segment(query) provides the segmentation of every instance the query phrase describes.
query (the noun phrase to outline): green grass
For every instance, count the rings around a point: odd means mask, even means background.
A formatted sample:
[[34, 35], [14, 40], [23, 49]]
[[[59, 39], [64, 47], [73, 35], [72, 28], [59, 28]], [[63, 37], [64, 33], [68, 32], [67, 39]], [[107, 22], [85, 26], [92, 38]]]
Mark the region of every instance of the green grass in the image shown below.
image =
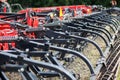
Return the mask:
[[118, 77], [117, 75], [117, 80], [120, 80], [120, 68], [119, 66]]

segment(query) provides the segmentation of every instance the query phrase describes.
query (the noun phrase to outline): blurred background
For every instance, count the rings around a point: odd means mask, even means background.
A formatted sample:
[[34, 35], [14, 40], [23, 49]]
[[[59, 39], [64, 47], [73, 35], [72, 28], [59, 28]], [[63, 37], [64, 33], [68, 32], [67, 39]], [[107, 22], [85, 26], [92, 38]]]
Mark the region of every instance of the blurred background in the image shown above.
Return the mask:
[[[9, 0], [7, 1], [11, 4], [18, 3], [22, 5], [22, 7], [26, 8], [27, 7], [40, 7], [51, 6], [55, 6], [70, 5], [79, 5], [83, 4], [88, 5], [102, 5], [106, 7], [110, 7], [111, 5], [111, 1], [113, 0]], [[120, 0], [116, 0], [117, 2], [117, 6], [120, 7]]]

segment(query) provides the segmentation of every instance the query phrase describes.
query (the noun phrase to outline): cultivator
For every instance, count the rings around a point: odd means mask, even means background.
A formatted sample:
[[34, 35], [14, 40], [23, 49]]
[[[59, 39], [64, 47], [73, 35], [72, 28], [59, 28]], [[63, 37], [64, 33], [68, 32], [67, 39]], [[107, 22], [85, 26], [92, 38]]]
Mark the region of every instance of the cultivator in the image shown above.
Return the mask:
[[8, 4], [7, 0], [0, 0], [0, 12], [9, 12], [10, 13], [11, 12], [11, 8], [9, 2]]
[[[60, 7], [38, 8], [31, 9], [31, 8], [24, 10], [20, 11], [17, 13], [0, 13], [0, 79], [4, 80], [8, 80], [11, 79], [8, 75], [7, 71], [8, 72], [17, 74], [17, 79], [32, 80], [86, 80], [88, 79], [95, 80], [99, 78], [101, 71], [103, 67], [107, 69], [108, 61], [106, 64], [106, 61], [112, 53], [110, 53], [110, 51], [114, 46], [114, 42], [119, 40], [117, 35], [119, 30], [120, 23], [120, 19], [119, 15], [120, 9], [113, 8], [97, 12], [90, 13], [92, 9], [88, 8], [86, 11], [79, 6], [60, 6]], [[83, 13], [88, 13], [85, 15], [80, 15], [80, 13], [85, 14]], [[12, 80], [14, 79], [12, 76]], [[78, 13], [77, 15], [75, 14]], [[118, 59], [119, 55], [117, 58]]]

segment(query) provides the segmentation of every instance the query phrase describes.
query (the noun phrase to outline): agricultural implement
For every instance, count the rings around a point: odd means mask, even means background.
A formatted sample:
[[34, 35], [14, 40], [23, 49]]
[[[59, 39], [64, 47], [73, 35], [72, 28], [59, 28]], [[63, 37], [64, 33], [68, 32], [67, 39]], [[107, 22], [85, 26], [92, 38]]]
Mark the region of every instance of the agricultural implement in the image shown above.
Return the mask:
[[[119, 57], [119, 33], [120, 19], [119, 15], [120, 9], [118, 8], [112, 8], [108, 9], [98, 12], [92, 12], [91, 14], [91, 9], [89, 8], [84, 10], [81, 6], [62, 6], [58, 7], [38, 8], [31, 8], [24, 10], [20, 11], [17, 13], [0, 13], [0, 78], [3, 80], [9, 80], [8, 72], [13, 73], [13, 72], [18, 75], [19, 75], [19, 79], [30, 80], [84, 80], [91, 79], [89, 80], [93, 80], [100, 79], [101, 75], [103, 80], [106, 78], [106, 74], [108, 74], [109, 69], [113, 71], [111, 72], [109, 70], [109, 74], [112, 76], [107, 76], [109, 80], [113, 78], [114, 74], [113, 73], [111, 73], [116, 71], [119, 61], [118, 63]], [[115, 69], [113, 68], [107, 67], [111, 65], [115, 66], [114, 61], [117, 61]], [[82, 14], [87, 13], [85, 16], [79, 14], [82, 13]], [[113, 61], [111, 61], [111, 58], [114, 58]], [[114, 63], [112, 65], [112, 63], [108, 62], [110, 61]], [[116, 54], [114, 57], [113, 53]], [[80, 13], [78, 14], [76, 16], [76, 13]], [[111, 49], [113, 49], [112, 53]], [[12, 80], [14, 79], [12, 76]], [[103, 75], [100, 74], [102, 73]]]
[[10, 13], [11, 12], [11, 8], [8, 2], [6, 1], [8, 0], [0, 0], [0, 12], [6, 12], [4, 13], [9, 12]]

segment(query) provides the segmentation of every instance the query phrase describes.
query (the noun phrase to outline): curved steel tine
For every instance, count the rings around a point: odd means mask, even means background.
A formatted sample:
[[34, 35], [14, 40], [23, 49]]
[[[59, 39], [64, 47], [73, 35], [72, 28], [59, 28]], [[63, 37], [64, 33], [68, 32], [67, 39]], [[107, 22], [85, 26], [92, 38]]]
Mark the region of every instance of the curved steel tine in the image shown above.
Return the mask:
[[102, 24], [107, 25], [112, 29], [114, 33], [116, 32], [116, 28], [107, 23], [106, 23], [102, 21], [98, 21], [94, 19], [88, 18], [87, 17], [82, 20], [84, 20], [94, 23]]
[[[61, 51], [62, 52], [75, 55], [77, 56], [84, 61], [87, 65], [91, 73], [91, 74], [95, 74], [94, 71], [94, 69], [90, 61], [81, 53], [70, 49], [59, 47], [54, 46], [50, 45], [49, 48], [51, 50]], [[31, 44], [37, 45], [35, 46], [38, 47], [42, 48], [46, 45], [45, 44], [32, 41], [29, 41], [30, 45]]]
[[18, 62], [22, 62], [26, 64], [33, 65], [34, 65], [45, 68], [50, 69], [56, 71], [65, 76], [66, 76], [67, 79], [72, 80], [76, 80], [76, 79], [73, 75], [63, 68], [59, 67], [59, 66], [48, 63], [42, 62], [35, 60], [23, 57], [16, 55], [8, 53], [2, 52], [0, 52], [0, 58], [5, 58], [7, 59], [3, 61], [5, 61], [14, 60]]
[[104, 19], [100, 18], [96, 19], [97, 18], [92, 18], [98, 21], [100, 21], [104, 23], [111, 24], [115, 27], [116, 31], [117, 30], [117, 26], [113, 23], [115, 22], [110, 22], [112, 21]]
[[[112, 40], [112, 34], [110, 34], [110, 32], [106, 29], [103, 27], [93, 25], [96, 23], [91, 23], [88, 21], [84, 21], [88, 24], [87, 25], [86, 27], [97, 30], [101, 31], [99, 30], [104, 30], [101, 32], [105, 31], [106, 35], [107, 33]], [[84, 23], [83, 21], [80, 22]], [[78, 22], [79, 24], [79, 21], [77, 21]]]
[[0, 71], [0, 79], [5, 80], [9, 80], [4, 72]]
[[[97, 31], [101, 32], [106, 35], [106, 38], [107, 36], [109, 43], [111, 41], [110, 36], [104, 31], [96, 27], [86, 26], [88, 25], [83, 25], [83, 27], [79, 26], [79, 24], [75, 24], [74, 22], [75, 26], [72, 27], [79, 28], [81, 28], [79, 29], [84, 28], [84, 30], [88, 31], [87, 30], [90, 31], [91, 28], [93, 30], [93, 34], [95, 31], [95, 33], [99, 33]], [[78, 30], [77, 28], [76, 30]], [[88, 32], [88, 33], [89, 33], [90, 32]]]
[[[76, 32], [84, 32], [91, 33], [97, 35], [102, 38], [106, 45], [107, 46], [109, 46], [110, 45], [108, 41], [100, 34], [98, 32], [89, 30], [76, 28], [77, 27], [72, 27], [68, 26], [68, 27], [73, 29], [76, 30], [78, 31]], [[70, 31], [70, 33], [71, 33], [71, 32]], [[107, 37], [108, 37], [108, 36], [107, 35]]]
[[115, 34], [117, 29], [115, 26], [113, 26], [110, 24], [103, 21], [99, 21], [95, 20], [95, 23], [98, 23], [107, 25], [112, 29]]
[[50, 36], [51, 38], [50, 33], [57, 35], [55, 36], [63, 36], [69, 38], [75, 38], [76, 40], [85, 41], [90, 43], [94, 45], [98, 50], [100, 54], [100, 56], [104, 57], [104, 55], [101, 49], [96, 42], [95, 42], [91, 40], [86, 38], [73, 35], [68, 35], [65, 33], [61, 32], [57, 32], [49, 30], [47, 31], [46, 32], [46, 36], [50, 37], [48, 36]]

